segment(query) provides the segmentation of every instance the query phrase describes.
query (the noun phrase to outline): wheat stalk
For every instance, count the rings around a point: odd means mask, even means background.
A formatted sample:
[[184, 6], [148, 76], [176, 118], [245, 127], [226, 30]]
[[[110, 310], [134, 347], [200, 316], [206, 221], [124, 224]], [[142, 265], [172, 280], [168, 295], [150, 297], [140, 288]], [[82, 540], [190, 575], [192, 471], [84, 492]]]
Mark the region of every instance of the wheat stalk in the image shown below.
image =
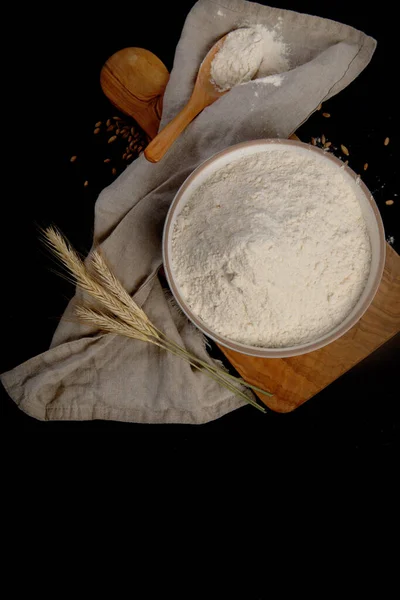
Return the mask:
[[78, 287], [84, 291], [102, 305], [103, 309], [92, 308], [85, 305], [80, 305], [75, 308], [75, 312], [81, 321], [107, 332], [154, 344], [186, 361], [195, 368], [205, 373], [212, 379], [225, 387], [233, 393], [242, 398], [259, 410], [265, 413], [265, 408], [261, 406], [236, 386], [240, 385], [271, 396], [270, 393], [246, 382], [240, 378], [231, 375], [221, 368], [211, 365], [192, 354], [178, 344], [169, 339], [163, 332], [156, 328], [144, 312], [135, 302], [109, 268], [100, 252], [96, 250], [90, 255], [87, 266], [58, 230], [53, 227], [49, 227], [43, 232], [45, 243], [72, 276]]
[[[184, 360], [197, 370], [204, 371], [204, 368], [198, 359], [189, 353], [178, 347], [182, 352], [176, 350], [163, 341], [157, 341], [150, 339], [144, 335], [140, 336], [130, 328], [124, 324], [118, 323], [115, 317], [108, 315], [101, 311], [84, 306], [77, 306], [75, 311], [80, 320], [90, 325], [100, 328], [104, 331], [111, 333], [128, 337], [139, 340], [152, 343], [165, 350]], [[264, 408], [260, 406], [239, 389], [231, 382], [223, 379], [221, 374], [225, 375], [225, 372], [218, 373], [218, 368], [215, 371], [206, 369], [208, 376], [212, 379], [257, 408], [260, 411], [265, 412]]]

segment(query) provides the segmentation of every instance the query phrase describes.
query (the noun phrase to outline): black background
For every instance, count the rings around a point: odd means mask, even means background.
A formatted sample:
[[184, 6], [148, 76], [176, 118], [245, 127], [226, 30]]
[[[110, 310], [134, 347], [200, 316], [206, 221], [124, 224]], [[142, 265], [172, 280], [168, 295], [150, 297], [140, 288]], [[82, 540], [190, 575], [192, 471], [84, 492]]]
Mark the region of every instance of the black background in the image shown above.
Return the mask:
[[[3, 263], [2, 313], [4, 318], [0, 372], [5, 371], [47, 349], [58, 321], [73, 291], [69, 285], [51, 272], [52, 264], [38, 241], [38, 227], [56, 223], [77, 248], [85, 253], [90, 247], [93, 222], [93, 206], [98, 194], [113, 178], [109, 169], [102, 161], [104, 144], [93, 136], [93, 124], [116, 113], [102, 94], [99, 84], [99, 72], [106, 59], [117, 50], [129, 46], [145, 47], [157, 54], [171, 71], [174, 53], [186, 15], [194, 2], [174, 3], [124, 3], [85, 11], [85, 5], [72, 2], [54, 12], [38, 7], [25, 8], [16, 31], [16, 40], [6, 53], [10, 67], [8, 108], [2, 124], [10, 130], [3, 142], [7, 158], [3, 160], [3, 234], [1, 238]], [[38, 422], [20, 411], [1, 388], [2, 423], [14, 434], [38, 430], [64, 433], [117, 432], [147, 444], [160, 442], [165, 446], [179, 450], [194, 445], [205, 446], [214, 438], [222, 439], [230, 445], [275, 452], [289, 448], [313, 447], [321, 451], [394, 449], [399, 437], [397, 368], [399, 341], [396, 337], [296, 411], [287, 415], [268, 414], [263, 416], [249, 406], [204, 426], [155, 426], [106, 422]], [[339, 20], [364, 31], [378, 40], [378, 47], [371, 63], [355, 82], [323, 106], [332, 116], [329, 120], [316, 113], [301, 129], [300, 136], [304, 141], [323, 133], [337, 145], [344, 144], [350, 149], [350, 166], [362, 176], [374, 194], [383, 218], [387, 237], [394, 236], [394, 248], [400, 252], [398, 177], [397, 68], [399, 57], [395, 27], [396, 18], [388, 2], [371, 5], [343, 2], [289, 2], [273, 2], [277, 6]], [[72, 166], [69, 160], [72, 155], [78, 155], [78, 162]], [[382, 145], [386, 135], [392, 139], [388, 147]], [[368, 172], [362, 173], [362, 164], [369, 162]], [[386, 199], [394, 199], [394, 206], [385, 205]], [[87, 178], [89, 187], [82, 187]]]

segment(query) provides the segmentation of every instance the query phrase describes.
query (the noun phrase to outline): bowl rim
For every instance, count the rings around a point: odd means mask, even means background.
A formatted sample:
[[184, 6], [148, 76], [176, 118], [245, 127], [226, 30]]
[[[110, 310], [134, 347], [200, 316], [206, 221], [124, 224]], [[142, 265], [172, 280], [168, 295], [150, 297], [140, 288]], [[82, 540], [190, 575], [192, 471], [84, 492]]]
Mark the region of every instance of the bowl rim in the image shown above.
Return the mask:
[[[214, 154], [199, 165], [185, 180], [176, 193], [168, 211], [164, 225], [162, 243], [162, 257], [167, 280], [173, 295], [180, 308], [191, 322], [208, 337], [220, 345], [241, 354], [263, 358], [284, 358], [296, 356], [315, 351], [338, 339], [348, 331], [359, 321], [371, 304], [377, 292], [383, 275], [386, 253], [385, 235], [382, 219], [378, 208], [370, 191], [360, 177], [350, 167], [334, 156], [315, 146], [300, 141], [275, 138], [263, 138], [256, 140], [242, 142], [228, 147]], [[256, 146], [267, 146], [272, 144], [277, 144], [303, 148], [323, 156], [342, 168], [357, 182], [370, 205], [374, 214], [378, 229], [379, 239], [379, 261], [377, 269], [377, 274], [369, 292], [349, 322], [339, 327], [333, 332], [325, 334], [316, 340], [292, 346], [272, 348], [247, 345], [224, 337], [214, 332], [200, 319], [188, 307], [175, 284], [170, 261], [169, 248], [172, 221], [178, 204], [183, 194], [203, 170], [222, 156], [234, 153], [241, 149]]]

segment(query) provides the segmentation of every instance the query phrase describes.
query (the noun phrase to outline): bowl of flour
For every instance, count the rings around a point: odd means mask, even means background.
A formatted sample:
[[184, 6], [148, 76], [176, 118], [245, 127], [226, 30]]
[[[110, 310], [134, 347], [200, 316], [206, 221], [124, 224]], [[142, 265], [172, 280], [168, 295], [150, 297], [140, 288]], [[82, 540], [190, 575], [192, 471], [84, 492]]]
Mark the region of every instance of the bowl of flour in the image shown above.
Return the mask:
[[385, 236], [379, 212], [369, 191], [357, 175], [339, 160], [317, 148], [300, 142], [274, 139], [245, 142], [222, 151], [198, 167], [181, 186], [171, 205], [164, 228], [163, 253], [165, 272], [174, 297], [188, 318], [205, 334], [222, 345], [242, 353], [262, 357], [289, 357], [316, 350], [340, 337], [358, 321], [371, 303], [381, 280], [385, 259]]

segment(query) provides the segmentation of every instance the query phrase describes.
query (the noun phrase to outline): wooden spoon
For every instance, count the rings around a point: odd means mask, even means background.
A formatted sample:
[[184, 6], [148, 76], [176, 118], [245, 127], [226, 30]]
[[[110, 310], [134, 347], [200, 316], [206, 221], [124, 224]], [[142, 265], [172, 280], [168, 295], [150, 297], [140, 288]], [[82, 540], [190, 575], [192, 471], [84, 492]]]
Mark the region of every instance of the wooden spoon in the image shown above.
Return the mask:
[[226, 37], [224, 35], [210, 50], [203, 61], [200, 67], [192, 94], [187, 104], [177, 116], [165, 126], [165, 127], [150, 143], [143, 153], [149, 162], [158, 162], [164, 155], [180, 134], [187, 126], [203, 109], [211, 104], [227, 92], [220, 92], [210, 80], [210, 72], [212, 60], [221, 47]]
[[163, 96], [169, 77], [168, 70], [159, 58], [150, 51], [145, 49], [132, 47], [123, 49], [112, 55], [106, 62], [101, 70], [100, 81], [103, 92], [118, 109], [134, 118], [151, 139], [155, 137], [157, 133], [161, 116]]

